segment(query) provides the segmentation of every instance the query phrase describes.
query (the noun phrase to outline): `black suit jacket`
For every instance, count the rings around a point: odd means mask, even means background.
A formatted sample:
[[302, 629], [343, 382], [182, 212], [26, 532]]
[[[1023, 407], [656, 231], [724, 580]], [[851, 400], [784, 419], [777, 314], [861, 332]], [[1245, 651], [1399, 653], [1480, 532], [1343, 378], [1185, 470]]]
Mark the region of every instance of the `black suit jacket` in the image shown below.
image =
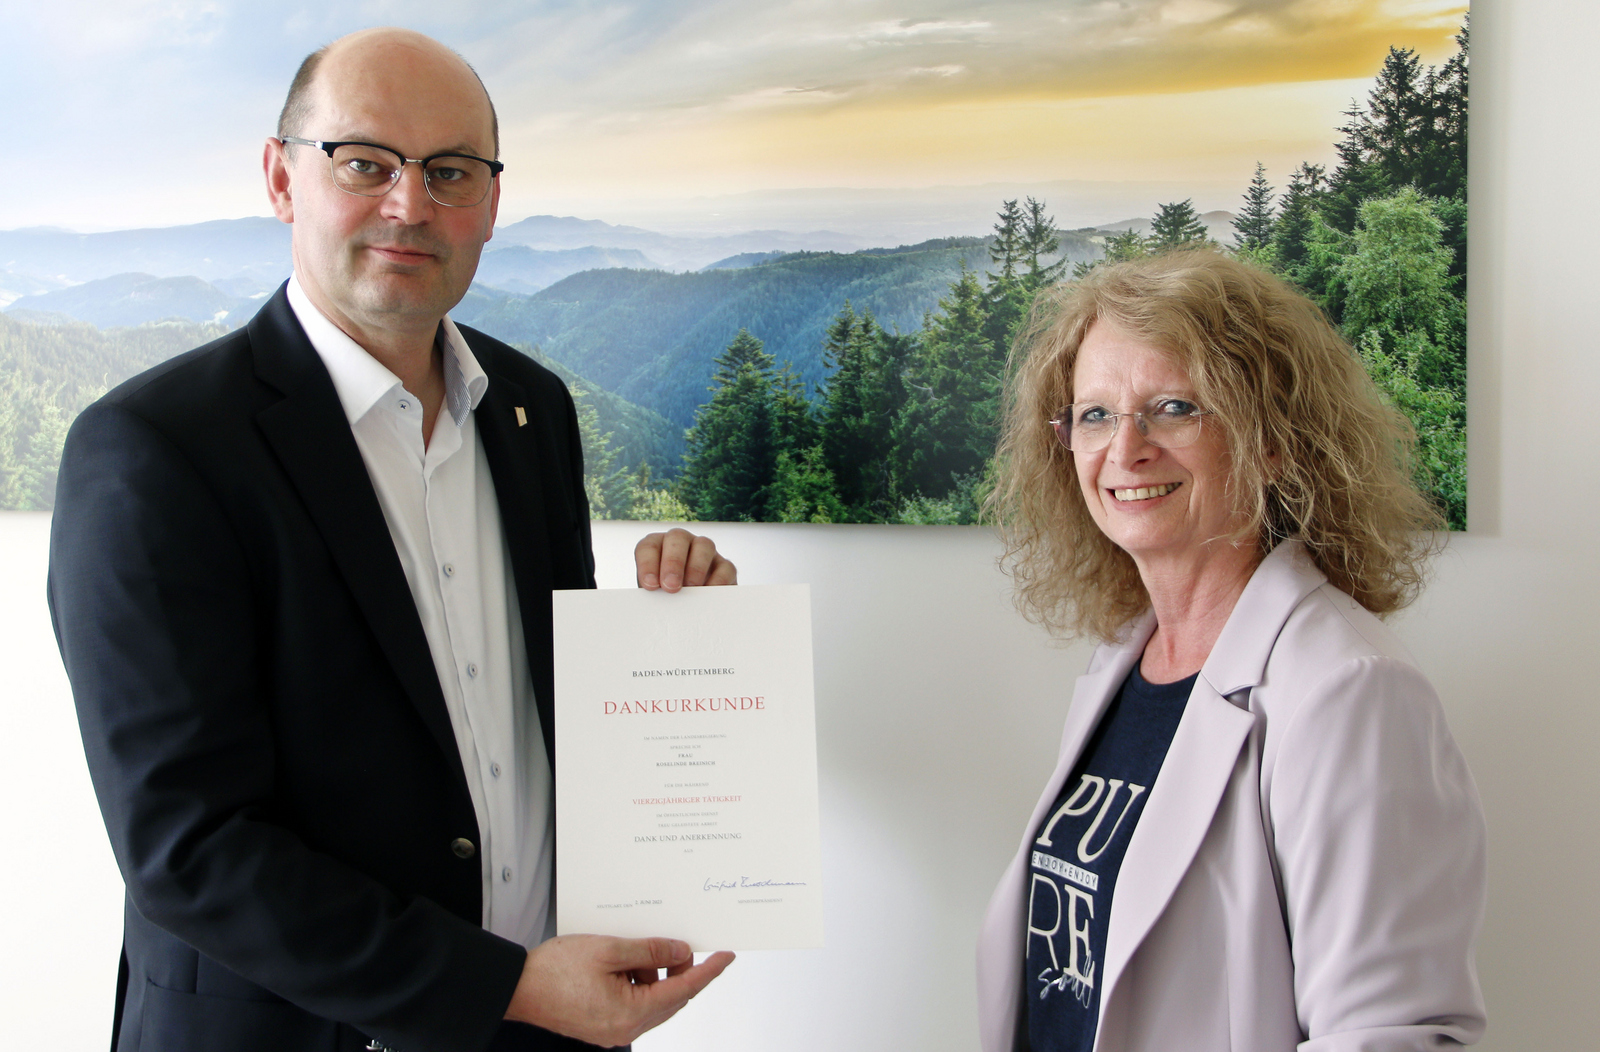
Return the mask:
[[[476, 819], [429, 647], [383, 515], [331, 380], [280, 290], [245, 328], [124, 383], [81, 414], [66, 441], [52, 530], [49, 598], [59, 643], [74, 692], [89, 766], [128, 895], [114, 1047], [129, 1052], [363, 1049], [369, 1035], [405, 1052], [478, 1049], [507, 1040], [501, 1017], [522, 968], [524, 949], [481, 929], [480, 858], [460, 858], [454, 841], [480, 842]], [[475, 418], [498, 498], [547, 748], [553, 764], [551, 589], [594, 587], [577, 422], [569, 394], [558, 378], [501, 342], [462, 329], [490, 381]], [[527, 1047], [565, 1045], [546, 1034]]]

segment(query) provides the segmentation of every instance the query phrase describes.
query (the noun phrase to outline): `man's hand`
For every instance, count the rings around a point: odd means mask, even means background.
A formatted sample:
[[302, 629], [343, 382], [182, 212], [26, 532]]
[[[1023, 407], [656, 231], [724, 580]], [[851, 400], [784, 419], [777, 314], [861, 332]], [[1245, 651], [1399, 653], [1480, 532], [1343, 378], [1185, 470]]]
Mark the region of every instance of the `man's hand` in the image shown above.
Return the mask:
[[736, 567], [717, 552], [715, 544], [709, 537], [697, 536], [682, 528], [674, 528], [664, 533], [651, 533], [644, 537], [635, 548], [637, 586], [650, 590], [663, 589], [675, 593], [683, 586], [720, 585], [736, 584]]
[[[626, 939], [593, 935], [558, 936], [531, 950], [505, 1016], [603, 1047], [624, 1046], [670, 1017], [723, 971], [735, 956], [730, 952], [715, 953], [697, 966], [687, 943], [662, 938]], [[660, 968], [668, 970], [665, 978], [657, 977]]]

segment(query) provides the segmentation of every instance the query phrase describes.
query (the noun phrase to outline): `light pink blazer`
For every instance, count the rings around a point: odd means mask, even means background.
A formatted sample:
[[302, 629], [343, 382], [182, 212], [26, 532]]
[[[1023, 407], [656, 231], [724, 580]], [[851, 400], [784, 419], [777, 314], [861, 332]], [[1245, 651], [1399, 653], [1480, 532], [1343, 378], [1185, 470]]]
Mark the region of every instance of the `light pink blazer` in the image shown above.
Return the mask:
[[[1326, 581], [1294, 540], [1275, 548], [1253, 575], [1200, 674], [1127, 851], [1114, 895], [1102, 975], [1097, 1052], [1399, 1052], [1474, 1043], [1484, 1029], [1484, 1008], [1472, 953], [1485, 899], [1484, 823], [1474, 783], [1447, 727], [1437, 695], [1397, 640], [1376, 618]], [[1025, 890], [1029, 844], [1100, 717], [1156, 626], [1148, 615], [1121, 642], [1100, 647], [1075, 688], [1056, 765], [987, 911], [978, 946], [979, 1025], [983, 1052], [1012, 1050], [1023, 992]]]

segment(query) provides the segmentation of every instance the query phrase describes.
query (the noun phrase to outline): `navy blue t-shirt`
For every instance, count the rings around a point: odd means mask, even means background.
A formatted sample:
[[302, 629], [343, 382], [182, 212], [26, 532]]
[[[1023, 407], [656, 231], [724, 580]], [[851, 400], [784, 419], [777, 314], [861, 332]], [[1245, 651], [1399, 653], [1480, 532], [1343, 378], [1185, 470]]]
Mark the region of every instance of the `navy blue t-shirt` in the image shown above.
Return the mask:
[[1026, 1034], [1030, 1052], [1091, 1052], [1096, 1032], [1105, 947], [1114, 889], [1127, 846], [1169, 747], [1195, 680], [1195, 675], [1171, 684], [1151, 684], [1143, 679], [1137, 663], [1108, 707], [1034, 839], [1030, 856], [1025, 972]]

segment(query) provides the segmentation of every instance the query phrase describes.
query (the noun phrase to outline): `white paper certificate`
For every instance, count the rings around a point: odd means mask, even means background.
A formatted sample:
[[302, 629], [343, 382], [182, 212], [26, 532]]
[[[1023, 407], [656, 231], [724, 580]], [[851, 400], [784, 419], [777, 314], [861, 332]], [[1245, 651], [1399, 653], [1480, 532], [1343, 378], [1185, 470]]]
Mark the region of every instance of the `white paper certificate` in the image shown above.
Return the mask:
[[557, 883], [556, 898], [558, 932], [680, 938], [697, 950], [801, 948], [822, 945], [822, 907], [809, 587], [785, 585], [694, 588], [671, 594], [633, 589], [554, 592]]

